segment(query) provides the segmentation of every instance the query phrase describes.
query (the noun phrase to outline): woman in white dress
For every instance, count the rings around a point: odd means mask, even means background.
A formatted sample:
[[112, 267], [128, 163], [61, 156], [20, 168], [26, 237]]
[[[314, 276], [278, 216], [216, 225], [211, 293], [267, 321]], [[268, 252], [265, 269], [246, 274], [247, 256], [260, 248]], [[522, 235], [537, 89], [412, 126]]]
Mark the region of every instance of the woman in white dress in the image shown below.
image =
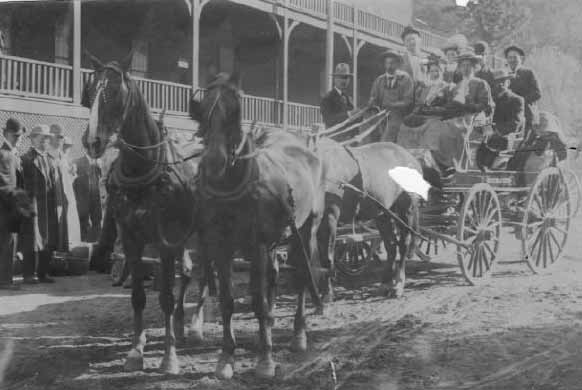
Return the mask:
[[60, 162], [61, 166], [63, 189], [68, 204], [67, 213], [67, 224], [69, 248], [72, 248], [81, 242], [80, 226], [80, 222], [77, 210], [76, 200], [73, 188], [73, 182], [76, 176], [76, 166], [71, 163], [69, 153], [73, 144], [71, 138], [65, 135], [64, 139], [61, 154]]

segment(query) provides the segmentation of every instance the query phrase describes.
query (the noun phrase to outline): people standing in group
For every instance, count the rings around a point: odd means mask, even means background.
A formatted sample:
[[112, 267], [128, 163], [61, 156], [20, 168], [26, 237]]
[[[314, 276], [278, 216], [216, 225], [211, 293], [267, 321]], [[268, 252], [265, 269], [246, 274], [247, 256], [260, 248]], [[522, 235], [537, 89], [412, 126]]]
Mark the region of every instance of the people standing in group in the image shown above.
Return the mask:
[[397, 53], [391, 50], [387, 50], [382, 56], [385, 73], [379, 76], [374, 82], [371, 89], [371, 96], [368, 103], [369, 106], [374, 106], [390, 111], [385, 128], [380, 137], [380, 141], [395, 142], [403, 119], [410, 111], [413, 103], [414, 85], [413, 81], [407, 72], [399, 69], [402, 63], [402, 57]]
[[344, 122], [349, 116], [349, 112], [353, 110], [354, 108], [352, 101], [347, 91], [353, 76], [347, 63], [338, 63], [333, 74], [333, 88], [323, 98], [320, 105], [321, 114], [326, 128], [330, 128], [337, 124]]
[[[25, 130], [16, 119], [9, 118], [3, 128], [3, 133], [0, 139], [0, 196], [5, 195], [18, 189], [24, 189], [24, 180], [21, 163], [16, 147]], [[3, 289], [15, 287], [13, 280], [13, 264], [17, 251], [18, 233], [20, 229], [20, 220], [12, 221], [8, 216], [11, 211], [5, 208], [3, 214], [0, 218], [0, 288]], [[13, 207], [13, 205], [5, 204], [0, 207]], [[0, 198], [0, 202], [4, 201]]]
[[538, 81], [534, 71], [523, 66], [525, 55], [524, 50], [517, 46], [513, 45], [506, 48], [504, 54], [508, 64], [510, 73], [513, 76], [509, 85], [509, 89], [518, 95], [524, 98], [525, 106], [525, 110], [526, 132], [529, 132], [533, 125], [539, 123], [539, 113], [537, 103], [541, 98], [541, 93]]
[[51, 160], [47, 153], [50, 148], [52, 136], [48, 125], [37, 125], [30, 132], [31, 147], [22, 157], [22, 165], [24, 181], [24, 187], [32, 201], [35, 217], [22, 225], [22, 239], [19, 244], [23, 254], [23, 275], [24, 283], [54, 283], [53, 279], [49, 278], [48, 274], [52, 252], [57, 249], [59, 228], [54, 179], [51, 170]]
[[102, 203], [100, 186], [102, 175], [101, 162], [97, 159], [93, 159], [85, 153], [82, 157], [78, 158], [75, 162], [77, 176], [73, 184], [74, 191], [77, 201], [77, 209], [80, 221], [81, 239], [85, 242], [92, 242], [97, 241], [101, 230], [102, 216]]
[[443, 80], [448, 83], [455, 83], [459, 82], [463, 78], [458, 68], [458, 64], [457, 59], [462, 49], [466, 47], [468, 43], [466, 38], [462, 34], [457, 34], [450, 38], [442, 49], [445, 55], [446, 59], [446, 63], [444, 67], [443, 76]]

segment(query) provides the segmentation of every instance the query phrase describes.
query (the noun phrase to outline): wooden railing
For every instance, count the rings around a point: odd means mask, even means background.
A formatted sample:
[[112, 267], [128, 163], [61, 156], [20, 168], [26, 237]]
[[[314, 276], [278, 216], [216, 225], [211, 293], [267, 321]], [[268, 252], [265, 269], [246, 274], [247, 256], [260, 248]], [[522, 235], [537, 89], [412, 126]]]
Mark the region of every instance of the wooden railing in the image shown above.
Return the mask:
[[320, 16], [327, 16], [327, 0], [289, 0], [289, 7], [304, 11], [308, 11], [310, 14], [314, 14]]
[[0, 92], [15, 94], [23, 96], [62, 101], [72, 101], [72, 67], [67, 65], [63, 65], [11, 56], [0, 55]]
[[353, 26], [354, 20], [355, 8], [352, 6], [344, 3], [338, 2], [334, 2], [334, 17], [336, 21], [345, 24], [349, 26]]
[[288, 103], [288, 114], [289, 126], [293, 128], [298, 128], [309, 127], [317, 123], [321, 123], [322, 121], [320, 114], [320, 107], [296, 103]]
[[244, 95], [242, 99], [242, 118], [246, 121], [256, 121], [263, 124], [270, 124], [281, 125], [283, 118], [283, 102], [278, 100], [263, 97], [259, 97], [247, 95]]

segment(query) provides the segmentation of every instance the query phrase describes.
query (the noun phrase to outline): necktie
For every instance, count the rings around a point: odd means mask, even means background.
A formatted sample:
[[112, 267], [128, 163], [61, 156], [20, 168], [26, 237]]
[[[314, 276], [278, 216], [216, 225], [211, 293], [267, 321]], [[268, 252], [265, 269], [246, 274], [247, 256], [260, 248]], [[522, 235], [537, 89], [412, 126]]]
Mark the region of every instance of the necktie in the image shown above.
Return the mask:
[[394, 86], [394, 79], [396, 79], [392, 76], [388, 77], [387, 76], [387, 80], [388, 88], [392, 89]]

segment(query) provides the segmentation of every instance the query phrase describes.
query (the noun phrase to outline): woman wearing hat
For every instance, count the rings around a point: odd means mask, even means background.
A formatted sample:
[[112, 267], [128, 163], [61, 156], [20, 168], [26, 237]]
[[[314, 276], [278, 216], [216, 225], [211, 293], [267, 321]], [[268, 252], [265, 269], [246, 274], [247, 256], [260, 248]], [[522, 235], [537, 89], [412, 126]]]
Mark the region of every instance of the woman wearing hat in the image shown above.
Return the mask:
[[390, 113], [387, 121], [385, 130], [381, 136], [381, 141], [396, 142], [397, 137], [403, 119], [410, 111], [411, 106], [413, 102], [414, 87], [412, 79], [406, 72], [399, 70], [402, 60], [400, 55], [394, 51], [388, 50], [382, 56], [384, 64], [385, 72], [375, 80], [372, 86], [369, 106], [376, 106], [382, 109], [387, 109]]
[[450, 38], [442, 49], [446, 57], [446, 63], [444, 67], [443, 79], [449, 83], [456, 83], [461, 80], [462, 77], [458, 68], [457, 58], [459, 55], [461, 50], [467, 47], [468, 42], [465, 36], [461, 34], [456, 34]]
[[510, 46], [504, 50], [504, 53], [510, 69], [510, 73], [514, 76], [509, 85], [509, 89], [524, 98], [525, 104], [526, 131], [529, 131], [533, 125], [539, 123], [539, 113], [537, 103], [541, 98], [541, 92], [537, 78], [533, 70], [527, 68], [522, 65], [525, 55], [524, 50], [517, 46]]
[[401, 70], [406, 71], [415, 83], [425, 81], [425, 75], [422, 69], [422, 64], [421, 39], [420, 32], [412, 26], [406, 26], [401, 35], [406, 51], [405, 55], [402, 58]]

